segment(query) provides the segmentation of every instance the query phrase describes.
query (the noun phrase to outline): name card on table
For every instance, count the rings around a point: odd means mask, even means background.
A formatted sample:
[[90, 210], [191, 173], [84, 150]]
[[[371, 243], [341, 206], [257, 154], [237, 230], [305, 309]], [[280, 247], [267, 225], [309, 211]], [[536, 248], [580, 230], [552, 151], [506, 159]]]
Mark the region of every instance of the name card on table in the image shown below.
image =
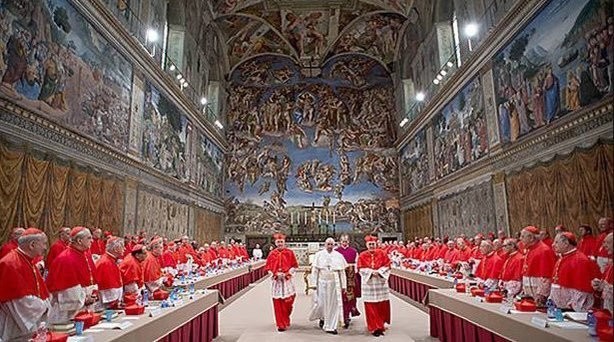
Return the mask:
[[173, 302], [173, 306], [177, 307], [183, 305], [184, 303], [183, 299], [179, 299], [174, 301]]
[[121, 322], [116, 322], [110, 323], [112, 322], [107, 322], [99, 323], [96, 328], [105, 329], [116, 329], [123, 330], [128, 328], [132, 326], [134, 324], [128, 321], [123, 321]]
[[541, 328], [546, 328], [548, 324], [548, 322], [547, 318], [539, 317], [540, 316], [535, 316], [531, 318], [531, 324]]
[[508, 304], [504, 304], [499, 307], [499, 311], [504, 314], [510, 314], [511, 312], [512, 307]]
[[162, 312], [161, 308], [160, 307], [156, 307], [156, 308], [149, 311], [149, 317], [155, 317], [161, 314]]

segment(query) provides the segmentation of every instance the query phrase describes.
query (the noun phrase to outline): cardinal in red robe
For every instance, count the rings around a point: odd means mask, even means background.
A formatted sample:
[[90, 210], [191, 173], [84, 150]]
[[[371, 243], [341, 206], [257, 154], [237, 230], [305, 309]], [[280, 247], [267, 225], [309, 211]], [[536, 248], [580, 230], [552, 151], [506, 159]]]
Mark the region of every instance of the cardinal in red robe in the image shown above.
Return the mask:
[[533, 297], [539, 305], [543, 305], [550, 293], [551, 279], [556, 258], [553, 250], [542, 241], [539, 238], [540, 233], [539, 229], [533, 226], [527, 226], [521, 232], [521, 240], [525, 247], [522, 275], [523, 273], [523, 287], [524, 293]]
[[601, 218], [598, 223], [599, 230], [600, 232], [597, 238], [597, 244], [598, 248], [596, 254], [596, 260], [602, 274], [610, 261], [611, 257], [603, 244], [606, 237], [609, 233], [614, 232], [614, 220], [611, 218]]
[[105, 250], [105, 242], [103, 238], [102, 237], [103, 233], [101, 229], [97, 228], [92, 231], [92, 243], [90, 249], [90, 253], [93, 257], [93, 258], [97, 260], [100, 256], [104, 254]]
[[38, 269], [35, 265], [35, 260], [43, 255], [47, 247], [47, 237], [43, 232], [35, 228], [28, 228], [21, 233], [18, 239], [18, 248], [11, 250], [7, 255], [0, 259], [0, 308], [0, 341], [19, 340], [28, 341], [41, 322], [46, 321], [50, 306], [48, 290]]
[[524, 259], [524, 255], [519, 252], [516, 241], [517, 240], [509, 238], [504, 241], [502, 248], [507, 254], [502, 267], [499, 287], [505, 291], [508, 299], [512, 299], [522, 291], [522, 268]]
[[593, 289], [591, 284], [592, 280], [600, 276], [597, 266], [594, 262], [590, 261], [587, 256], [577, 250], [577, 244], [575, 235], [570, 232], [564, 232], [558, 234], [555, 238], [553, 246], [555, 251], [559, 256], [556, 262], [553, 273], [552, 280], [551, 292], [550, 296], [558, 308], [567, 309], [572, 309], [578, 312], [585, 312], [593, 306]]
[[74, 315], [85, 307], [96, 302], [97, 298], [94, 292], [97, 288], [95, 274], [95, 265], [88, 251], [91, 245], [92, 237], [89, 229], [82, 227], [74, 227], [71, 231], [71, 245], [57, 257], [49, 267], [49, 273], [46, 281], [49, 291], [52, 295], [51, 304], [53, 308], [49, 318], [52, 323], [65, 323], [74, 317]]
[[597, 252], [599, 248], [597, 239], [592, 235], [592, 228], [587, 225], [580, 225], [578, 229], [580, 238], [579, 242], [577, 247], [579, 251], [583, 253], [588, 257], [594, 259]]
[[132, 251], [122, 261], [119, 266], [120, 271], [124, 288], [124, 293], [137, 294], [144, 285], [142, 263], [145, 259], [147, 255], [144, 246], [137, 244], [132, 247]]
[[459, 253], [458, 249], [456, 249], [456, 245], [454, 241], [450, 239], [447, 243], [446, 251], [443, 258], [444, 264], [450, 265], [450, 267], [454, 268], [457, 261], [458, 261]]
[[503, 264], [503, 259], [495, 252], [491, 240], [483, 240], [480, 244], [480, 254], [482, 258], [476, 269], [475, 276], [484, 281], [484, 287], [494, 290], [498, 285]]
[[296, 294], [293, 278], [294, 273], [298, 266], [296, 257], [293, 251], [285, 247], [285, 235], [281, 234], [274, 234], [273, 237], [277, 248], [273, 249], [268, 255], [265, 268], [272, 277], [272, 284], [271, 293], [273, 300], [273, 305], [275, 314], [276, 326], [280, 332], [284, 331], [290, 327], [290, 316], [293, 309], [293, 305]]
[[596, 278], [592, 280], [592, 285], [594, 289], [600, 293], [603, 301], [603, 308], [613, 314], [614, 314], [614, 267], [612, 261], [612, 257], [614, 253], [614, 233], [609, 233], [604, 240], [603, 246], [607, 251], [610, 257], [610, 261], [606, 268], [606, 269], [601, 278]]
[[11, 239], [4, 244], [0, 247], [0, 259], [1, 259], [11, 251], [18, 248], [18, 238], [24, 233], [25, 229], [23, 228], [17, 227], [19, 228], [14, 228], [11, 234]]
[[162, 268], [174, 268], [176, 267], [178, 263], [174, 256], [174, 255], [176, 251], [176, 246], [174, 242], [169, 242], [166, 249], [162, 254], [161, 259], [162, 260], [161, 264]]
[[376, 244], [377, 238], [373, 236], [366, 236], [365, 239], [368, 250], [360, 253], [357, 263], [357, 267], [361, 276], [361, 293], [363, 301], [365, 305], [365, 313], [368, 330], [375, 336], [379, 336], [384, 335], [385, 328], [383, 324], [391, 322], [388, 279], [390, 275], [390, 266], [391, 262], [389, 258], [383, 251], [376, 249]]
[[106, 251], [95, 264], [96, 268], [95, 276], [97, 280], [99, 293], [102, 304], [107, 307], [112, 307], [122, 298], [123, 292], [123, 287], [122, 276], [118, 264], [118, 258], [122, 257], [125, 249], [121, 238], [110, 236], [107, 241]]
[[155, 239], [150, 243], [149, 250], [145, 259], [142, 264], [143, 272], [143, 280], [147, 289], [152, 293], [161, 288], [164, 280], [165, 279], [162, 274], [162, 268], [159, 261], [159, 257], [161, 256], [163, 250], [162, 239]]
[[58, 240], [54, 242], [50, 248], [47, 257], [46, 262], [47, 268], [54, 261], [56, 257], [68, 247], [70, 242], [70, 231], [71, 229], [67, 227], [60, 228], [58, 235]]

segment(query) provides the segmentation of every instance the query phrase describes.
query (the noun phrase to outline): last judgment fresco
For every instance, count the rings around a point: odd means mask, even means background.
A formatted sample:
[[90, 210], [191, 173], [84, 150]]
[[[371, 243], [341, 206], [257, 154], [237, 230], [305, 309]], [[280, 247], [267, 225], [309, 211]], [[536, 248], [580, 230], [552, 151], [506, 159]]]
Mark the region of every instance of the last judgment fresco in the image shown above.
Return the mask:
[[279, 56], [264, 56], [242, 63], [232, 72], [228, 116], [229, 128], [227, 134], [231, 150], [227, 157], [226, 180], [227, 233], [265, 234], [280, 230], [292, 234], [302, 234], [349, 231], [358, 232], [397, 231], [399, 214], [397, 153], [392, 147], [395, 140], [393, 88], [389, 73], [380, 63], [369, 57], [354, 55], [347, 55], [330, 60], [315, 77], [305, 76], [291, 59]]

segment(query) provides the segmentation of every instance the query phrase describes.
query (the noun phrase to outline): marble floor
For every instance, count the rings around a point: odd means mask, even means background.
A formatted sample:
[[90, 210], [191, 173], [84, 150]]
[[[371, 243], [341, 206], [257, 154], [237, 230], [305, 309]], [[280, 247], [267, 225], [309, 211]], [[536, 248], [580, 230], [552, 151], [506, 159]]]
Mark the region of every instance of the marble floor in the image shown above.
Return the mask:
[[[376, 338], [368, 333], [365, 320], [363, 315], [353, 318], [349, 329], [338, 328], [339, 334], [335, 335], [326, 334], [318, 326], [318, 322], [307, 320], [312, 301], [312, 290], [308, 296], [304, 293], [305, 285], [301, 274], [297, 274], [295, 283], [298, 292], [291, 318], [292, 322], [291, 328], [284, 332], [277, 332], [274, 322], [273, 306], [270, 296], [270, 280], [266, 278], [260, 282], [253, 285], [236, 299], [222, 307], [219, 316], [220, 335], [215, 342], [233, 342], [306, 341], [371, 341], [378, 339], [389, 341], [438, 341], [429, 337], [429, 319], [427, 314], [398, 297], [391, 295], [391, 309], [392, 321], [385, 336]], [[358, 307], [360, 311], [364, 312], [364, 305], [359, 300]]]

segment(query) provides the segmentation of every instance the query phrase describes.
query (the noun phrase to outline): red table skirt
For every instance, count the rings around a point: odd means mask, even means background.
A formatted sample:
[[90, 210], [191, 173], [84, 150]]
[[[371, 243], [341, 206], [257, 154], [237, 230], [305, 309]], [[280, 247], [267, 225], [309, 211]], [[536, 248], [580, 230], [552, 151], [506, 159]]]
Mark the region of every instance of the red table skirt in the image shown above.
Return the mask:
[[437, 338], [443, 342], [502, 342], [508, 340], [474, 324], [460, 317], [435, 307], [429, 306], [430, 324], [430, 336]]
[[396, 275], [390, 275], [389, 280], [389, 285], [391, 289], [399, 293], [408, 297], [417, 302], [425, 304], [427, 303], [427, 297], [429, 289], [433, 289], [433, 287], [420, 283], [412, 281], [408, 279], [400, 277]]
[[252, 283], [256, 282], [262, 278], [267, 274], [266, 269], [263, 264], [263, 266], [256, 269], [251, 270], [250, 275], [251, 281]]
[[184, 342], [199, 341], [210, 342], [217, 337], [219, 332], [218, 327], [218, 313], [217, 304], [211, 308], [188, 322], [161, 339], [162, 342]]

